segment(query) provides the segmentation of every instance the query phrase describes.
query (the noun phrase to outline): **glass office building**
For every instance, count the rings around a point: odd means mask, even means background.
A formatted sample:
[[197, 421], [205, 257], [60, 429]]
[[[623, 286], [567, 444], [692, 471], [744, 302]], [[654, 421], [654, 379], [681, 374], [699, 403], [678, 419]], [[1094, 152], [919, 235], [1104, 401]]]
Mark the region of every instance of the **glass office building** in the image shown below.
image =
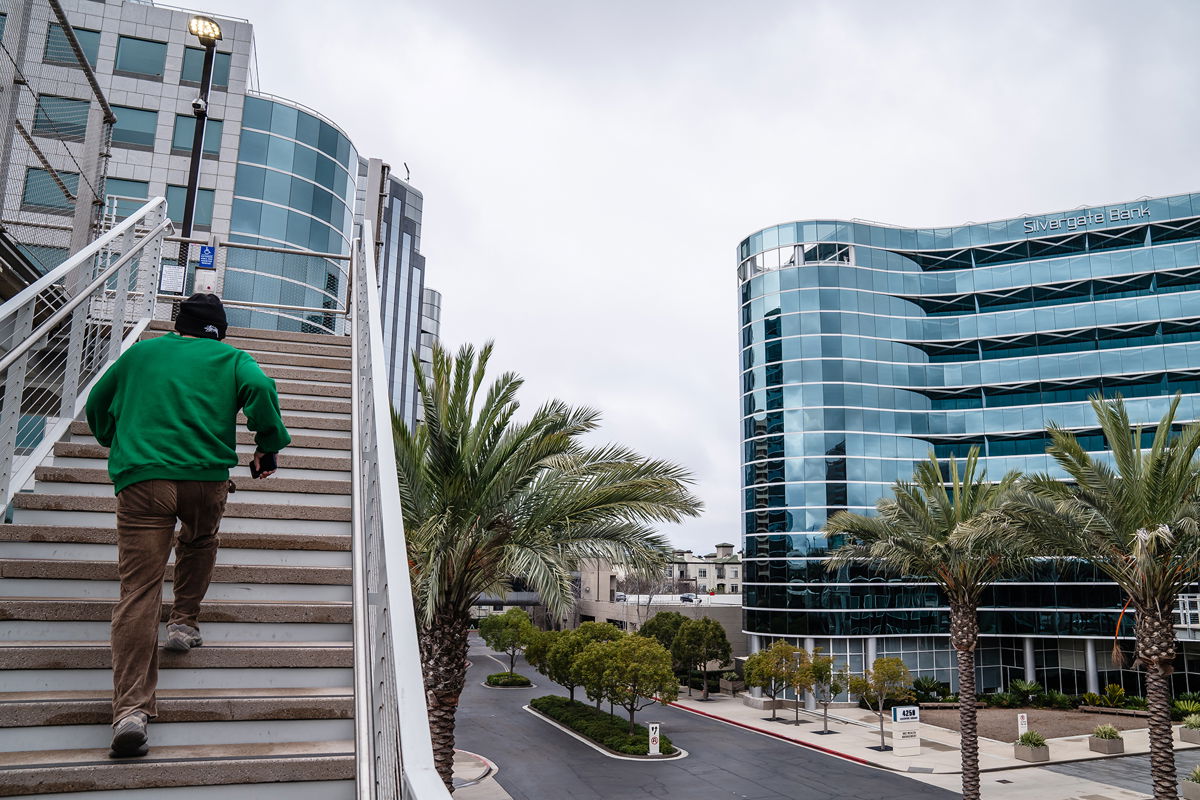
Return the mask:
[[[915, 464], [929, 456], [963, 456], [975, 445], [993, 478], [1011, 470], [1056, 472], [1046, 452], [1045, 426], [1051, 421], [1075, 431], [1089, 450], [1104, 451], [1087, 398], [1097, 392], [1126, 396], [1133, 419], [1156, 423], [1174, 393], [1183, 392], [1179, 420], [1200, 418], [1200, 193], [946, 228], [909, 229], [855, 221], [803, 221], [757, 231], [739, 245], [746, 630], [758, 645], [781, 636], [837, 653], [855, 669], [881, 655], [902, 655], [916, 671], [952, 683], [954, 662], [947, 641], [948, 614], [934, 586], [855, 570], [827, 573], [824, 522], [840, 508], [868, 514], [895, 480], [911, 478]], [[1136, 691], [1137, 675], [1114, 668], [1107, 658], [1123, 601], [1116, 589], [1085, 569], [1054, 571], [1048, 567], [1022, 580], [994, 585], [982, 599], [981, 689], [1005, 688], [1012, 678], [1028, 678], [1074, 693], [1121, 681]], [[1200, 688], [1200, 653], [1184, 644], [1176, 680], [1179, 687]], [[1133, 635], [1128, 616], [1120, 632]]]

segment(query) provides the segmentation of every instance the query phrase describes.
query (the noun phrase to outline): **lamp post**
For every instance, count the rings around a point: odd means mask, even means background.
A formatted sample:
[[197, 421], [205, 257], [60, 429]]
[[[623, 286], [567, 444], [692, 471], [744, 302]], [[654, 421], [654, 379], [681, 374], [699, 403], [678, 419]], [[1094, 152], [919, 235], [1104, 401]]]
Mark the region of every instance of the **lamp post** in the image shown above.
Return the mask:
[[[195, 124], [182, 222], [182, 236], [185, 240], [180, 246], [180, 265], [186, 270], [189, 244], [186, 240], [192, 237], [200, 171], [206, 129], [208, 100], [212, 82], [217, 42], [222, 38], [220, 27], [215, 20], [202, 16], [192, 16], [189, 20], [189, 32], [197, 37], [204, 48], [204, 58], [198, 97], [192, 103]], [[204, 288], [211, 290], [215, 281], [215, 269], [204, 283]], [[196, 288], [201, 289], [201, 279], [197, 274]]]

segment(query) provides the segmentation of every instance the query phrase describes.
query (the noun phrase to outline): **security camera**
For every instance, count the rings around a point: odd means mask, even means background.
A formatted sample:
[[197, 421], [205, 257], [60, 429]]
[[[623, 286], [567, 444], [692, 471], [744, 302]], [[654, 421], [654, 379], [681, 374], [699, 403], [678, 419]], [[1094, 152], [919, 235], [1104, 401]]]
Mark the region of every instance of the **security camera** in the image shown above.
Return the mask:
[[197, 97], [192, 102], [192, 106], [194, 113], [198, 115], [205, 112], [207, 106], [205, 101], [203, 98]]

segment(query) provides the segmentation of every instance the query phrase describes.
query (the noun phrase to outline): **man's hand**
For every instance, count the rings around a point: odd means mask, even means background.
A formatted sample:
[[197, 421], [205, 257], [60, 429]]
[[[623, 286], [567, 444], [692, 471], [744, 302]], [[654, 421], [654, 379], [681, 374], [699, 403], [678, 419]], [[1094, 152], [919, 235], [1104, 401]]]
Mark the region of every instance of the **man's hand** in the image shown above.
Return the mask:
[[[263, 460], [267, 459], [268, 455], [260, 451], [256, 450], [252, 459], [252, 472], [257, 472], [256, 478], [261, 479], [266, 478], [274, 474], [276, 470], [275, 468], [267, 469], [263, 469]], [[269, 459], [273, 463], [273, 458]]]

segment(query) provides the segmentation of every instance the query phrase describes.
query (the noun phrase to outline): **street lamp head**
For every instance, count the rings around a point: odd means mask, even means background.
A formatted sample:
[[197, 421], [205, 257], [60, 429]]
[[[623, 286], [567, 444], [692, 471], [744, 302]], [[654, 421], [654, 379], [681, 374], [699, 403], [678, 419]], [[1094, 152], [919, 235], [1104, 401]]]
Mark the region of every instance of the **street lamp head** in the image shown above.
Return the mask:
[[189, 32], [198, 37], [203, 44], [207, 44], [214, 43], [222, 38], [220, 27], [216, 21], [208, 17], [200, 16], [192, 16], [189, 20]]

